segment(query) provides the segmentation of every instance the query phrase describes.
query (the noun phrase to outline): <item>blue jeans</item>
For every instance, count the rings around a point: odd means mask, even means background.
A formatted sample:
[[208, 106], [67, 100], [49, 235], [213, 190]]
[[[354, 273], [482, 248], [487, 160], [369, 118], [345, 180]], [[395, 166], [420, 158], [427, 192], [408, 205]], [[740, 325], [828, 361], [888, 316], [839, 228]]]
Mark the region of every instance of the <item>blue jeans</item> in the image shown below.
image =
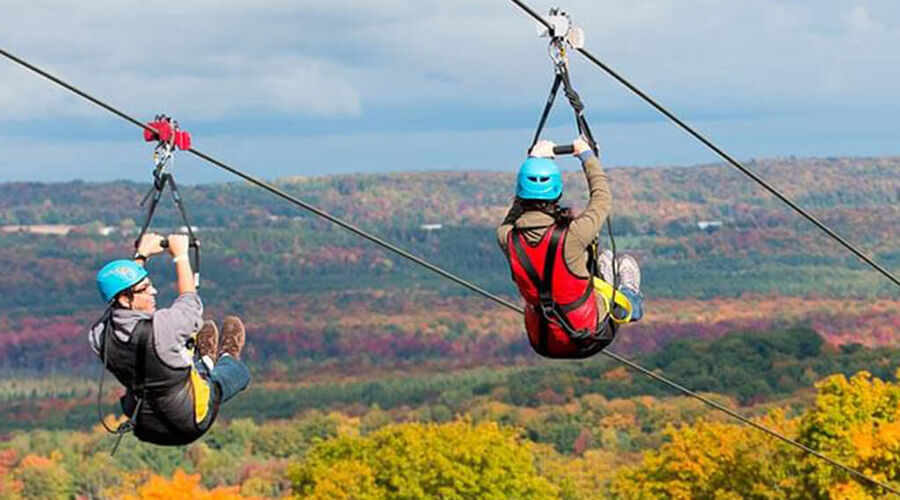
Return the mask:
[[[643, 306], [644, 298], [642, 294], [636, 293], [632, 290], [628, 288], [620, 288], [617, 292], [623, 294], [630, 302], [632, 306], [632, 314], [630, 322], [635, 322], [640, 320], [643, 315]], [[626, 316], [628, 314], [619, 307], [615, 307], [614, 312], [617, 318]]]
[[210, 395], [212, 404], [216, 401], [212, 398], [218, 398], [218, 403], [221, 404], [226, 402], [243, 390], [249, 385], [251, 378], [250, 372], [242, 362], [229, 355], [222, 355], [210, 373], [205, 363], [201, 360], [197, 361], [196, 366], [202, 375], [218, 387], [218, 391], [213, 390]]
[[226, 402], [243, 390], [249, 385], [251, 378], [248, 368], [240, 361], [229, 355], [223, 355], [219, 359], [210, 375], [210, 379], [218, 385], [220, 389], [220, 404]]

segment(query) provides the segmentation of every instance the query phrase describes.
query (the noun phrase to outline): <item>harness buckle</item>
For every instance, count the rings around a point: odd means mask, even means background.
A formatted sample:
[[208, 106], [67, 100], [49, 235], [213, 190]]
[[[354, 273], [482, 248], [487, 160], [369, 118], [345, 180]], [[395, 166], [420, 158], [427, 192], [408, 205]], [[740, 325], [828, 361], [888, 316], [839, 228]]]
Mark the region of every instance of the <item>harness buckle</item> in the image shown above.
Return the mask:
[[556, 316], [556, 305], [553, 301], [548, 302], [542, 301], [540, 305], [543, 316], [548, 319], [552, 317]]

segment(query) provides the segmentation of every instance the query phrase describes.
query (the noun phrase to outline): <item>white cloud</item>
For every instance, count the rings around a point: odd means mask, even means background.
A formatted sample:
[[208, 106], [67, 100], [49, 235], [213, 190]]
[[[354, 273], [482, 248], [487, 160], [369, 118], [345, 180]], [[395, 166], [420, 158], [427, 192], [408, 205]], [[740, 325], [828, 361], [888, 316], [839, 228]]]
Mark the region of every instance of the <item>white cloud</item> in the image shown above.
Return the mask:
[[[205, 119], [233, 115], [253, 109], [300, 115], [354, 116], [368, 106], [427, 106], [437, 101], [469, 106], [489, 105], [520, 106], [542, 99], [534, 92], [545, 87], [551, 69], [544, 55], [544, 42], [535, 38], [531, 20], [510, 2], [474, 0], [449, 2], [436, 0], [196, 1], [165, 10], [132, 1], [100, 0], [86, 1], [40, 0], [7, 2], [0, 27], [9, 48], [132, 106], [153, 98]], [[643, 0], [632, 2], [571, 0], [566, 7], [588, 34], [588, 48], [650, 90], [691, 107], [746, 106], [754, 102], [768, 102], [770, 106], [809, 106], [809, 97], [850, 95], [866, 103], [898, 97], [867, 94], [883, 88], [866, 77], [876, 74], [896, 78], [900, 53], [881, 49], [877, 55], [860, 54], [862, 48], [898, 46], [898, 30], [875, 11], [893, 8], [888, 0], [853, 5], [834, 0], [817, 3], [777, 0]], [[58, 111], [73, 112], [62, 100], [34, 88], [34, 82], [14, 83], [4, 74], [2, 102], [20, 101], [0, 109], [0, 117], [11, 118]], [[601, 75], [579, 64], [585, 82], [599, 81]], [[28, 99], [37, 101], [33, 108], [20, 104]], [[158, 98], [157, 89], [172, 89]]]
[[[261, 54], [253, 49], [267, 34], [265, 26], [252, 16], [273, 15], [272, 11], [254, 11], [244, 3], [230, 7], [211, 3], [191, 4], [164, 12], [155, 12], [145, 4], [99, 1], [77, 3], [45, 0], [3, 9], [7, 15], [0, 19], [0, 30], [6, 41], [4, 48], [121, 107], [146, 113], [151, 102], [154, 109], [168, 108], [196, 118], [209, 119], [233, 115], [250, 110], [305, 115], [354, 115], [360, 112], [360, 96], [354, 85], [329, 58], [306, 54], [301, 50], [276, 50]], [[4, 62], [0, 69], [0, 119], [21, 119], [31, 117], [86, 113], [85, 107], [71, 104], [71, 97]], [[284, 2], [272, 2], [272, 7], [284, 9]]]
[[[536, 118], [552, 76], [545, 41], [535, 37], [534, 22], [507, 0], [442, 0], [195, 0], [172, 6], [127, 0], [0, 0], [0, 46], [48, 69], [137, 116], [147, 117], [164, 110], [187, 124], [201, 120], [221, 125], [249, 116], [260, 122], [296, 119], [311, 123], [321, 119], [360, 123], [366, 134], [417, 127], [374, 116], [389, 109], [435, 117], [422, 127], [439, 134], [449, 129], [486, 130], [499, 125], [488, 123], [489, 113], [509, 112]], [[895, 91], [900, 70], [900, 3], [889, 0], [808, 2], [803, 0], [634, 0], [567, 0], [564, 6], [587, 32], [587, 48], [685, 118], [795, 115], [815, 110], [822, 121], [839, 121], [846, 111], [900, 109], [900, 95]], [[0, 60], [0, 125], [5, 131], [33, 120], [72, 116], [109, 120], [90, 106], [6, 62]], [[648, 107], [577, 57], [573, 59], [573, 76], [596, 122], [607, 123], [617, 117], [649, 116]], [[442, 109], [457, 113], [451, 125], [445, 125]], [[274, 126], [260, 129], [260, 135], [280, 133]], [[530, 2], [544, 12], [549, 3]]]

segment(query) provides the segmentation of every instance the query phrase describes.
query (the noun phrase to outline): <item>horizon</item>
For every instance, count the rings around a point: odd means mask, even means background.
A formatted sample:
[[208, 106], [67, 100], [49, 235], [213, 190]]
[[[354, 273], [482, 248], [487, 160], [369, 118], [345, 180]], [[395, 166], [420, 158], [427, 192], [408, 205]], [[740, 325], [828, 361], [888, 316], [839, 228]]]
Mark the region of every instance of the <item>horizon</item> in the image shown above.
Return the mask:
[[[483, 173], [503, 174], [503, 172], [513, 177], [516, 172], [492, 169], [424, 169], [420, 170], [370, 171], [344, 172], [306, 175], [302, 174], [289, 175], [273, 178], [261, 178], [267, 182], [282, 183], [310, 179], [317, 179], [337, 177], [410, 175]], [[800, 162], [841, 160], [858, 161], [900, 158], [900, 154], [873, 156], [866, 155], [856, 156], [796, 156], [792, 155], [755, 158], [740, 160], [745, 166], [750, 166], [781, 161]], [[0, 185], [17, 184], [60, 184], [75, 183], [98, 184], [129, 182], [141, 184], [148, 183], [152, 180], [148, 174], [147, 179], [115, 178], [96, 180], [77, 178], [46, 181], [38, 180], [14, 180], [8, 181], [0, 180]], [[680, 165], [603, 165], [606, 170], [639, 170], [694, 169], [714, 167], [734, 168], [725, 161]], [[226, 178], [203, 182], [185, 182], [178, 178], [179, 186], [203, 186], [246, 182], [235, 176], [225, 173]], [[559, 165], [564, 174], [578, 172], [578, 167], [566, 160]]]

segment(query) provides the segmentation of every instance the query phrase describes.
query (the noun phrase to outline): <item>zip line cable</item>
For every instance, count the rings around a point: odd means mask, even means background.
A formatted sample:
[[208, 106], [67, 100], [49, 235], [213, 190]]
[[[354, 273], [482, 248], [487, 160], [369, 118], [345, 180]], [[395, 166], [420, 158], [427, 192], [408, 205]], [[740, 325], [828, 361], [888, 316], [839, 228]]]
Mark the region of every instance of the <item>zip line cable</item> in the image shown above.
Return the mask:
[[[510, 302], [411, 253], [299, 199], [268, 183], [243, 172], [192, 147], [188, 151], [200, 158], [288, 201], [392, 252], [471, 290], [496, 303], [520, 314], [524, 314], [523, 308]], [[716, 410], [721, 411], [741, 422], [763, 432], [822, 460], [868, 483], [875, 485], [900, 496], [900, 490], [866, 475], [823, 454], [783, 434], [759, 424], [720, 404], [632, 361], [604, 348], [601, 353], [682, 393], [699, 401]], [[141, 128], [156, 133], [157, 131], [123, 112], [0, 48], [0, 55], [40, 75]]]
[[[209, 155], [192, 147], [186, 151], [282, 198], [306, 210], [379, 245], [436, 273], [508, 308], [524, 313], [523, 309], [508, 301], [450, 273], [437, 266], [394, 245], [287, 193], [276, 187], [241, 171]], [[0, 48], [1, 55], [61, 86], [116, 115], [146, 130], [157, 134], [156, 130], [112, 106], [84, 92], [53, 75]]]
[[[619, 83], [650, 105], [684, 131], [706, 146], [723, 159], [791, 208], [859, 258], [895, 284], [900, 288], [900, 279], [822, 222], [751, 170], [679, 118], [658, 102], [584, 48], [576, 48], [577, 51]], [[510, 0], [515, 4], [552, 32], [553, 26], [545, 19], [521, 0]]]

